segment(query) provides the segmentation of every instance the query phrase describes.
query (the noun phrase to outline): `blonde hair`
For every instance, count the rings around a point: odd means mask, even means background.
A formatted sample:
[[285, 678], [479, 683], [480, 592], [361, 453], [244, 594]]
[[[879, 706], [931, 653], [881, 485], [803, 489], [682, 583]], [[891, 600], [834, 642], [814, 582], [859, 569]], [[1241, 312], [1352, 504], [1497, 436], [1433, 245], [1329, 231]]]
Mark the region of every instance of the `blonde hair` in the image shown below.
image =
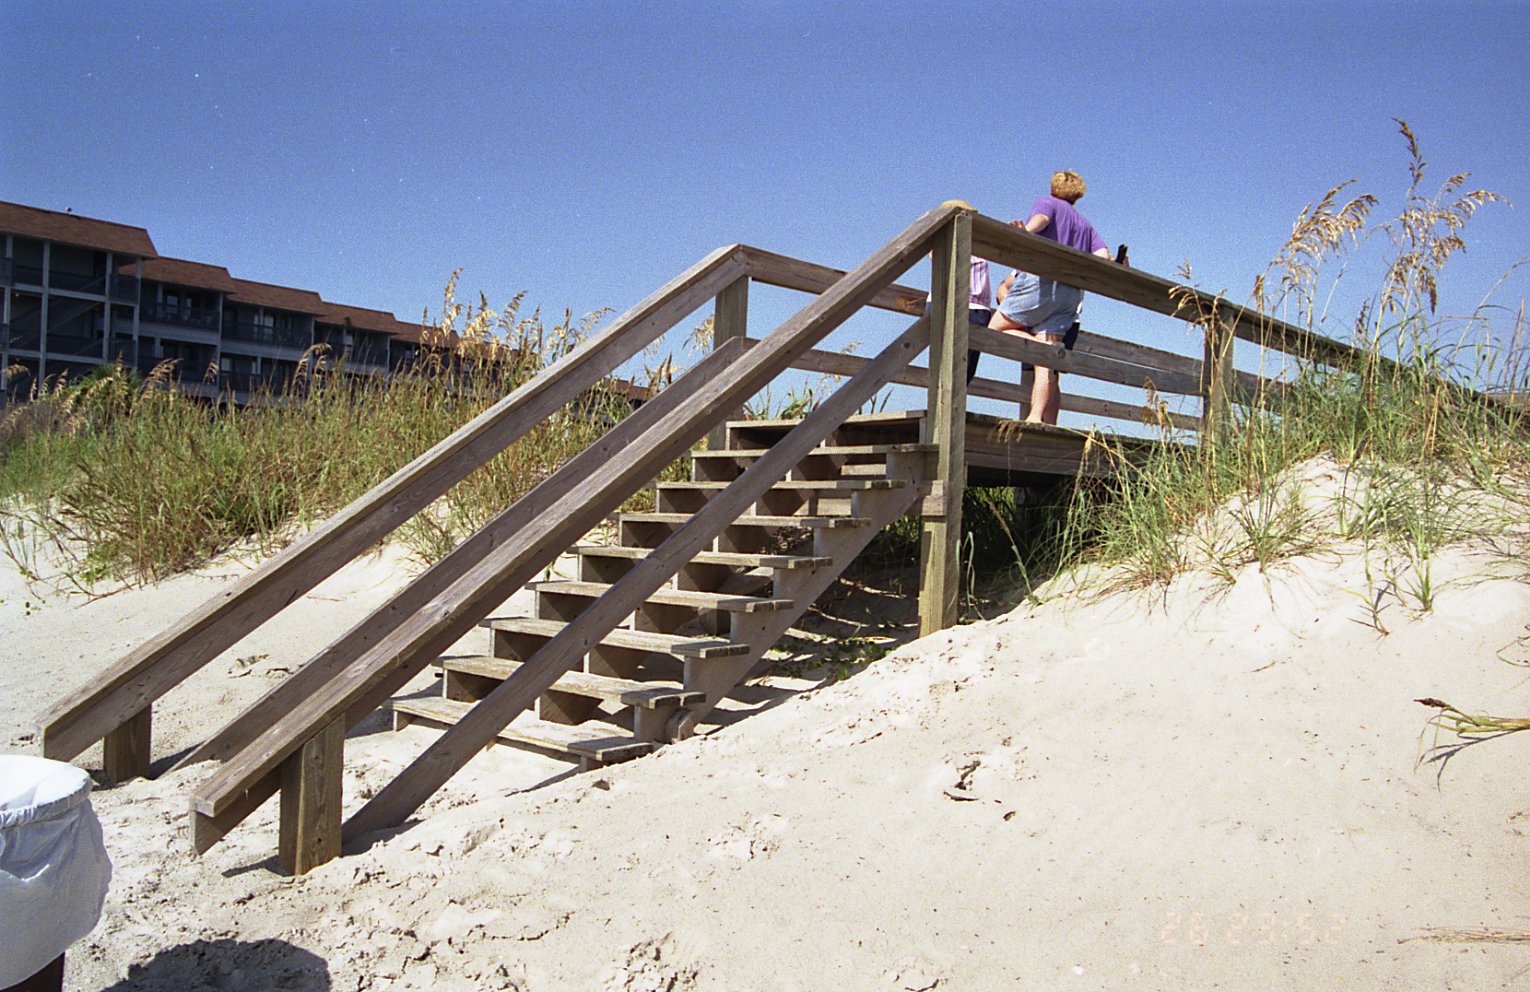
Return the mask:
[[1078, 173], [1071, 170], [1062, 170], [1054, 173], [1051, 178], [1051, 195], [1070, 203], [1074, 203], [1083, 196], [1086, 190], [1086, 185]]

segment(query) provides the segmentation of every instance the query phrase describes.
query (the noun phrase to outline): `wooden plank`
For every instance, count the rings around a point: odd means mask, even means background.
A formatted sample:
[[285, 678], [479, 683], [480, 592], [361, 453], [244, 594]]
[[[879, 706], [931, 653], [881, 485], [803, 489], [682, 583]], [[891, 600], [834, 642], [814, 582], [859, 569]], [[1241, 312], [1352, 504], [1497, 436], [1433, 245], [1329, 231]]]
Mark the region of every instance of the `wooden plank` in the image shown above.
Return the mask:
[[[770, 285], [817, 294], [827, 290], [845, 275], [844, 271], [745, 245], [739, 247], [752, 278]], [[927, 297], [923, 291], [900, 285], [892, 285], [878, 292], [867, 304], [873, 307], [914, 316], [923, 312]]]
[[[859, 479], [812, 480], [784, 480], [772, 486], [771, 492], [828, 493], [842, 493], [878, 489], [903, 488], [903, 481], [874, 477]], [[721, 481], [684, 481], [658, 484], [658, 491], [686, 491], [710, 492], [723, 490], [729, 483]]]
[[335, 719], [283, 763], [281, 770], [282, 801], [279, 822], [278, 869], [287, 875], [301, 875], [338, 856], [341, 848], [341, 819], [344, 719]]
[[[721, 291], [715, 299], [712, 349], [716, 348], [733, 339], [747, 337], [747, 322], [749, 278], [743, 275]], [[708, 435], [708, 446], [714, 448], [724, 447], [726, 443], [726, 427], [719, 423]], [[733, 414], [742, 416], [742, 409]]]
[[[785, 570], [827, 568], [834, 564], [832, 559], [820, 556], [804, 555], [785, 555], [727, 552], [701, 552], [692, 557], [693, 563], [748, 569], [764, 568]], [[641, 560], [652, 554], [654, 549], [640, 547], [581, 545], [572, 549], [575, 554], [587, 556], [602, 556]]]
[[[553, 683], [550, 690], [605, 700], [616, 704], [650, 709], [689, 705], [701, 701], [702, 694], [687, 690], [678, 683], [637, 681], [570, 670]], [[513, 660], [484, 656], [442, 658], [438, 664], [445, 670], [462, 672], [502, 681], [510, 678], [522, 664]]]
[[[223, 760], [245, 747], [268, 730], [280, 715], [287, 713], [445, 591], [491, 550], [537, 518], [571, 482], [600, 471], [609, 452], [625, 449], [661, 420], [671, 406], [691, 397], [742, 353], [746, 346], [743, 342], [732, 342], [706, 356], [689, 372], [679, 377], [654, 398], [612, 428], [597, 444], [572, 458], [549, 477], [438, 561], [392, 598], [356, 624], [286, 680], [276, 686], [186, 756], [176, 767], [208, 760]], [[372, 709], [352, 714], [352, 723], [365, 717]]]
[[[495, 737], [506, 744], [525, 746], [578, 758], [590, 758], [604, 762], [625, 761], [648, 754], [658, 748], [656, 743], [605, 733], [603, 728], [562, 724], [527, 718], [501, 729]], [[474, 704], [441, 698], [402, 700], [390, 704], [395, 713], [404, 717], [403, 725], [417, 722], [445, 730], [455, 725], [470, 712]]]
[[[646, 602], [690, 608], [742, 613], [771, 612], [792, 609], [794, 603], [790, 599], [741, 596], [695, 590], [661, 589]], [[539, 592], [593, 598], [603, 595], [609, 588], [609, 583], [567, 580], [554, 580], [535, 584], [533, 588]]]
[[[831, 445], [821, 446], [811, 451], [809, 457], [838, 456], [867, 456], [903, 453], [928, 453], [936, 450], [934, 446], [920, 443], [904, 444], [879, 444], [836, 446]], [[727, 449], [715, 451], [697, 451], [692, 453], [692, 458], [730, 458], [742, 460], [758, 458], [768, 452], [768, 448], [751, 449]], [[920, 382], [921, 387], [927, 383]]]
[[68, 760], [110, 732], [358, 555], [368, 549], [532, 427], [556, 413], [744, 271], [736, 245], [713, 252], [545, 371], [484, 412], [254, 571], [138, 647], [40, 717], [45, 757]]
[[1114, 338], [1086, 330], [1080, 333], [1075, 343], [1074, 351], [1154, 370], [1176, 372], [1199, 379], [1201, 365], [1200, 361], [1191, 357]]
[[1146, 389], [1149, 384], [1160, 393], [1199, 394], [1200, 378], [1175, 371], [1151, 370], [1139, 366], [1076, 351], [1070, 353], [1060, 344], [1053, 346], [1012, 334], [973, 327], [969, 337], [972, 346], [983, 352], [1104, 381]]
[[[751, 514], [737, 516], [730, 526], [804, 529], [865, 526], [868, 522], [865, 518], [849, 516], [782, 516]], [[621, 518], [622, 522], [682, 524], [690, 518], [691, 514], [683, 513], [644, 512], [640, 513], [622, 513]]]
[[[706, 659], [745, 653], [746, 648], [725, 639], [614, 628], [593, 643], [685, 658]], [[481, 625], [496, 630], [551, 639], [561, 633], [567, 625], [560, 621], [518, 617], [488, 618]]]
[[938, 446], [931, 479], [940, 502], [939, 512], [922, 518], [919, 612], [921, 637], [953, 626], [959, 618], [961, 526], [961, 505], [965, 478], [968, 335], [979, 330], [969, 326], [968, 314], [971, 243], [971, 215], [958, 215], [933, 238], [928, 404], [921, 440]]
[[137, 777], [146, 777], [150, 774], [151, 760], [151, 745], [152, 706], [146, 707], [106, 734], [103, 741], [103, 768], [106, 779], [115, 785]]
[[[928, 340], [928, 320], [920, 319], [896, 339], [873, 364], [839, 388], [764, 456], [746, 469], [726, 492], [707, 504], [648, 557], [640, 561], [605, 594], [545, 646], [514, 677], [496, 689], [354, 815], [344, 828], [351, 837], [397, 823], [412, 813], [493, 736], [525, 710], [605, 632], [615, 626], [721, 532], [734, 517], [752, 504], [886, 383], [893, 373], [913, 358]], [[951, 214], [943, 210], [928, 214], [806, 309], [812, 316], [803, 329], [805, 334], [835, 317], [832, 297], [865, 298], [867, 286], [877, 286], [896, 265], [887, 260], [908, 261], [911, 253], [921, 254], [928, 238]], [[744, 362], [766, 351], [767, 344], [752, 350]]]

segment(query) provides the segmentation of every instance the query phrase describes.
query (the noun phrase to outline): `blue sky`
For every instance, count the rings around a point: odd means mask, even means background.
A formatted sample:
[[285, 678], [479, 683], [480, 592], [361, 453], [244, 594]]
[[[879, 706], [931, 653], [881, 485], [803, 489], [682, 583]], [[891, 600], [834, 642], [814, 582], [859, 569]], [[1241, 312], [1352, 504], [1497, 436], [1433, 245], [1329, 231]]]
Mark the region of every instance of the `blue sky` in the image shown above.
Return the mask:
[[[1391, 117], [1406, 117], [1420, 138], [1434, 185], [1457, 170], [1521, 205], [1484, 208], [1468, 232], [1471, 249], [1447, 275], [1444, 308], [1469, 311], [1530, 248], [1524, 211], [1530, 209], [1529, 4], [1404, 2], [964, 4], [673, 3], [84, 3], [7, 0], [0, 9], [0, 198], [146, 226], [162, 253], [226, 265], [237, 276], [316, 289], [328, 300], [393, 310], [405, 320], [438, 306], [446, 276], [461, 266], [463, 289], [501, 301], [521, 290], [546, 311], [626, 308], [716, 245], [739, 241], [848, 268], [929, 207], [956, 197], [1004, 219], [1024, 212], [1055, 167], [1077, 168], [1091, 185], [1080, 205], [1110, 242], [1130, 242], [1135, 265], [1168, 276], [1187, 258], [1203, 288], [1245, 293], [1304, 205], [1347, 178], [1394, 210], [1406, 185], [1406, 153]], [[1183, 326], [1098, 304], [1088, 314], [1104, 331], [1190, 351]], [[1530, 291], [1530, 265], [1510, 275], [1494, 298], [1512, 310]], [[873, 346], [887, 325], [873, 322], [850, 332]], [[764, 321], [786, 315], [786, 301], [766, 296]]]

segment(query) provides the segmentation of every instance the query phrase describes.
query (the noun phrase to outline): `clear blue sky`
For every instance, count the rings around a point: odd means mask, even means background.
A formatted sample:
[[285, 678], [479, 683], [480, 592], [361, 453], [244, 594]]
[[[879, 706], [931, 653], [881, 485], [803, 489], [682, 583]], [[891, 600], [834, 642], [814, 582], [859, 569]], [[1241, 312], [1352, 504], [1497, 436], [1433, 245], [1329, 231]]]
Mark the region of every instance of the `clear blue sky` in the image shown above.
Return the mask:
[[[957, 197], [1005, 219], [1025, 211], [1055, 167], [1077, 168], [1091, 185], [1081, 206], [1111, 242], [1130, 242], [1135, 265], [1167, 276], [1189, 258], [1203, 288], [1244, 294], [1305, 204], [1349, 177], [1394, 210], [1406, 185], [1406, 152], [1391, 117], [1411, 122], [1437, 182], [1461, 169], [1519, 204], [1486, 208], [1469, 230], [1470, 250], [1446, 279], [1445, 308], [1468, 311], [1530, 248], [1525, 210], [1530, 210], [1530, 6], [1523, 3], [1308, 2], [999, 4], [917, 3], [129, 3], [5, 0], [0, 18], [0, 198], [147, 227], [162, 253], [226, 265], [236, 276], [314, 289], [331, 301], [393, 310], [405, 320], [438, 306], [445, 277], [461, 266], [463, 288], [500, 301], [521, 290], [546, 310], [624, 309], [716, 245], [740, 241], [848, 268], [929, 207]], [[1088, 315], [1158, 345], [1187, 348], [1184, 331], [1100, 306]], [[1530, 265], [1510, 277], [1495, 298], [1511, 308], [1530, 293]]]

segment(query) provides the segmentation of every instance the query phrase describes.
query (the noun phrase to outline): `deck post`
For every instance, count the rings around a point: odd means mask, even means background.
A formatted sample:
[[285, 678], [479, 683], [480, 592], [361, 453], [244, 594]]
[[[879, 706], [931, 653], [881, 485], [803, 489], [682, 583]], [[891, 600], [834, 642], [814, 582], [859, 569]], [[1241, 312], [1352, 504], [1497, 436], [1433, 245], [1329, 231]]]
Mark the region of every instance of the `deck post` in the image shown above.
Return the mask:
[[121, 784], [133, 778], [149, 776], [151, 761], [151, 740], [152, 702], [107, 733], [103, 739], [103, 768], [105, 776], [112, 784]]
[[961, 520], [962, 495], [965, 483], [966, 373], [968, 352], [967, 311], [970, 292], [971, 214], [963, 211], [933, 236], [928, 401], [922, 440], [937, 446], [931, 493], [921, 528], [920, 633], [923, 637], [954, 625], [959, 615]]
[[282, 763], [281, 768], [278, 861], [279, 871], [291, 875], [301, 875], [339, 856], [341, 850], [343, 749], [345, 722], [343, 715], [332, 722]]
[[[748, 275], [740, 277], [717, 294], [715, 298], [712, 349], [717, 348], [732, 338], [743, 338], [747, 336], [747, 320], [749, 279]], [[741, 418], [741, 411], [732, 411], [710, 430], [707, 436], [707, 449], [716, 450], [726, 447], [726, 420]]]
[[1232, 392], [1235, 380], [1233, 363], [1236, 319], [1236, 314], [1225, 305], [1217, 305], [1205, 324], [1201, 390], [1203, 402], [1201, 430], [1202, 438], [1214, 441], [1224, 435], [1231, 423], [1232, 411]]

